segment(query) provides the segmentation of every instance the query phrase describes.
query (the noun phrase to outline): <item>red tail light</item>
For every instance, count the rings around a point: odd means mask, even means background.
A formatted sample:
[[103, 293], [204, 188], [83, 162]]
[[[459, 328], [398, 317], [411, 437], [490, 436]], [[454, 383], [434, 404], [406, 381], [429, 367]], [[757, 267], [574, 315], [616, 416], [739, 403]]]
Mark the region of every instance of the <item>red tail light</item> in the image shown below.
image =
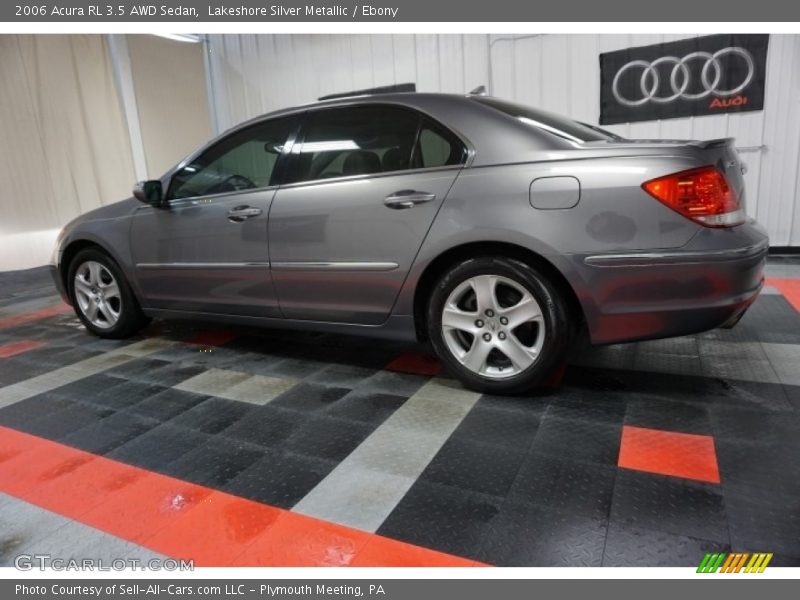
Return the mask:
[[672, 174], [645, 182], [642, 186], [645, 191], [664, 204], [682, 215], [710, 227], [729, 227], [743, 223], [746, 217], [736, 193], [730, 186], [722, 173], [714, 166], [706, 166]]

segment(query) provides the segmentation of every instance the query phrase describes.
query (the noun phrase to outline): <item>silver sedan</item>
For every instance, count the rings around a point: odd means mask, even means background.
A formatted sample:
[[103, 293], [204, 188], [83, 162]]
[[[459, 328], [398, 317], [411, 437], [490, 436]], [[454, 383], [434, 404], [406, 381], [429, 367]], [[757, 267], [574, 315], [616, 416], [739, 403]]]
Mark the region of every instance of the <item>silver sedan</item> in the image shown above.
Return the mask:
[[491, 393], [521, 393], [542, 383], [563, 361], [577, 337], [601, 344], [683, 335], [734, 324], [759, 293], [768, 240], [763, 230], [746, 216], [742, 165], [730, 139], [705, 141], [629, 140], [557, 115], [487, 96], [404, 93], [341, 98], [267, 114], [227, 131], [156, 180], [138, 183], [132, 198], [91, 211], [68, 224], [60, 234], [51, 267], [56, 284], [90, 332], [103, 337], [130, 337], [152, 317], [203, 319], [257, 326], [301, 328], [429, 342], [446, 367], [470, 388]]

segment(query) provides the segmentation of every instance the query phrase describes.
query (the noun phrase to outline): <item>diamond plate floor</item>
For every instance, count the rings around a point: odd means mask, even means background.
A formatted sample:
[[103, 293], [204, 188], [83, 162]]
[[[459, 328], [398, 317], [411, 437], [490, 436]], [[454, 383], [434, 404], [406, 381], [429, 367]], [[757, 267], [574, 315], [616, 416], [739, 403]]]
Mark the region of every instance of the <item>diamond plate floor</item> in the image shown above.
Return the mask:
[[[0, 278], [0, 426], [162, 476], [250, 502], [296, 515], [286, 533], [253, 544], [244, 555], [249, 564], [272, 564], [299, 525], [321, 528], [314, 550], [336, 527], [370, 536], [348, 560], [354, 564], [434, 564], [444, 555], [508, 566], [696, 566], [707, 551], [775, 552], [772, 564], [800, 566], [800, 320], [796, 293], [800, 267], [789, 260], [769, 265], [769, 293], [761, 295], [736, 328], [673, 339], [589, 349], [569, 364], [559, 386], [525, 397], [492, 397], [463, 390], [422, 348], [326, 334], [228, 329], [157, 321], [138, 338], [125, 341], [101, 340], [87, 335], [73, 314], [61, 307], [37, 270]], [[195, 538], [186, 526], [165, 529], [152, 548], [138, 535], [135, 520], [113, 533], [75, 513], [65, 497], [62, 515], [42, 515], [15, 496], [10, 457], [0, 450], [0, 493], [0, 522], [19, 522], [0, 533], [0, 561], [28, 551], [81, 552], [96, 537], [111, 552], [167, 553], [176, 537], [207, 560], [214, 540]], [[42, 472], [58, 486], [83, 485], [72, 467]], [[47, 466], [47, 454], [31, 452], [30, 464]], [[208, 536], [223, 535], [222, 526], [211, 522]], [[67, 538], [86, 540], [72, 549]], [[404, 549], [374, 540], [396, 540]], [[224, 506], [207, 517], [226, 514]]]

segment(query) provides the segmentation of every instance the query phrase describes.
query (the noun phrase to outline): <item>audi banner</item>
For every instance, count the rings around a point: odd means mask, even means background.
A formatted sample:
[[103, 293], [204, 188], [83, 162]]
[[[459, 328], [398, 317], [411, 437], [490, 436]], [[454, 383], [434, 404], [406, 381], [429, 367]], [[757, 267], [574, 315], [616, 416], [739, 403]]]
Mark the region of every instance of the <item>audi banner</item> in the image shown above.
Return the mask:
[[707, 36], [604, 53], [600, 55], [601, 81], [601, 124], [609, 124], [759, 110], [763, 110], [768, 35], [723, 34]]

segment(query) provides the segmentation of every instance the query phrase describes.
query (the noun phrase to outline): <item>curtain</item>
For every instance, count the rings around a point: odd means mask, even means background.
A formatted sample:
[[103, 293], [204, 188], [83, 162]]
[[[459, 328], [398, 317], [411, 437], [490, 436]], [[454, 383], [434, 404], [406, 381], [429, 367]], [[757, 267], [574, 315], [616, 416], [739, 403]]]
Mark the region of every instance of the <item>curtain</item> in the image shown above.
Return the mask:
[[0, 35], [0, 195], [0, 270], [24, 268], [46, 264], [57, 230], [78, 214], [129, 196], [134, 178], [129, 138], [115, 86], [113, 73], [104, 37], [95, 35]]

